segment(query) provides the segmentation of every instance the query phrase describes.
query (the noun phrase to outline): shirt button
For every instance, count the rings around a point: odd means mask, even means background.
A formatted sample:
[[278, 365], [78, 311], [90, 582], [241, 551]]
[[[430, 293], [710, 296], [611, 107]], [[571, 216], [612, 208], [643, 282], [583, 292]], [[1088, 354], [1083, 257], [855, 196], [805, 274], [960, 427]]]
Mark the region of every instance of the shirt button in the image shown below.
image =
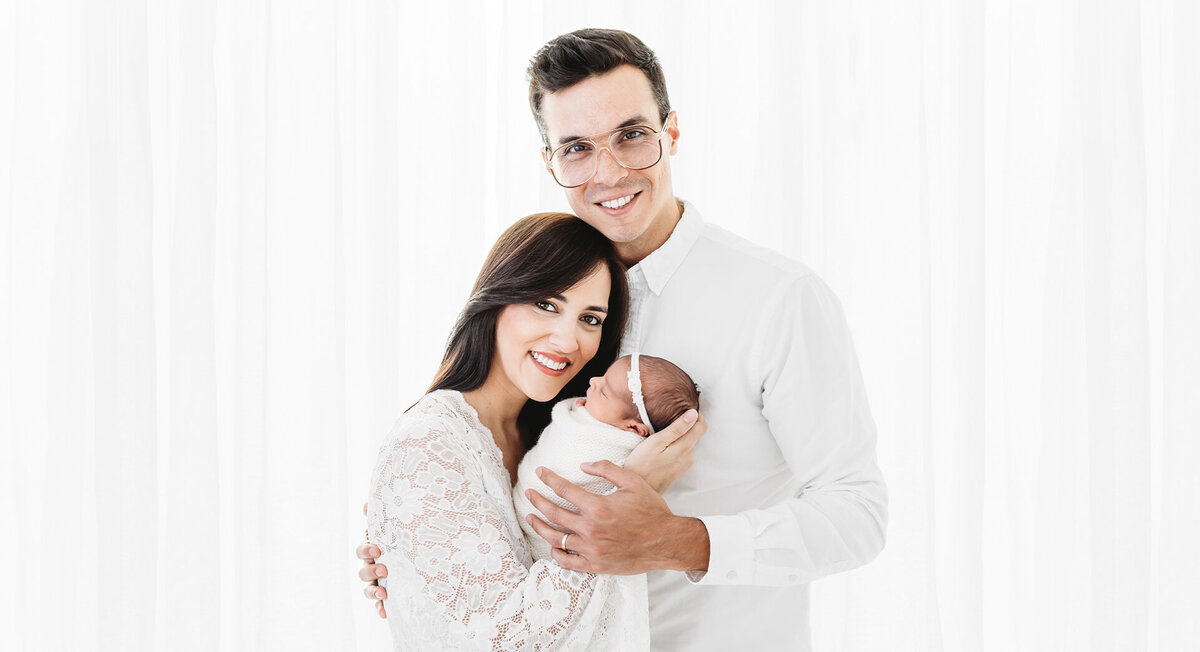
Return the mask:
[[734, 580], [737, 576], [737, 572], [732, 570], [727, 573], [726, 578], [730, 580]]
[[794, 582], [798, 581], [798, 577], [796, 574], [793, 574], [789, 575], [789, 580], [793, 582]]

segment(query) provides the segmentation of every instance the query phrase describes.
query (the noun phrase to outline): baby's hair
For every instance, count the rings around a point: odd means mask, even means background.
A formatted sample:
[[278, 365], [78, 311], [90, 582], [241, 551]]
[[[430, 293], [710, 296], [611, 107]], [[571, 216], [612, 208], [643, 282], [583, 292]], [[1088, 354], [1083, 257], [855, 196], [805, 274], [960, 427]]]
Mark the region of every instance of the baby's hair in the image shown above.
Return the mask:
[[656, 432], [666, 428], [689, 409], [699, 409], [699, 390], [690, 376], [676, 365], [664, 359], [647, 355], [639, 355], [639, 367], [646, 410], [652, 426]]

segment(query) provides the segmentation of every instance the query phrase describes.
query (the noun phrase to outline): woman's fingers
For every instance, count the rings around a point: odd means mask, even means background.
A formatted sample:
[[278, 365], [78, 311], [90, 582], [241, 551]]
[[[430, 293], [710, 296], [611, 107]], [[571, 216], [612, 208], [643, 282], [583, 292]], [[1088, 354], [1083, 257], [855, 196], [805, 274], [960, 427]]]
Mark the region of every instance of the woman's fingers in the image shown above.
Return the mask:
[[690, 409], [664, 429], [648, 437], [646, 441], [654, 441], [664, 448], [673, 444], [690, 431], [698, 419], [699, 414], [695, 409]]
[[623, 466], [625, 470], [633, 472], [645, 479], [655, 491], [660, 493], [664, 491], [690, 468], [694, 459], [694, 449], [699, 439], [706, 431], [707, 425], [702, 414], [690, 410], [662, 431], [648, 437], [635, 448], [626, 459]]

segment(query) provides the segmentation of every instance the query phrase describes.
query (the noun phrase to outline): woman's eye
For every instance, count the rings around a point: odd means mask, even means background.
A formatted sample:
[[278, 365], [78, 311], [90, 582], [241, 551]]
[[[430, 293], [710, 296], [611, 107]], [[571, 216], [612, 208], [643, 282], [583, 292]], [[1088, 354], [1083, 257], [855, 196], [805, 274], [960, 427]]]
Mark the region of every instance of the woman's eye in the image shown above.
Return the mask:
[[588, 324], [594, 326], [598, 326], [602, 325], [602, 321], [594, 315], [584, 315], [582, 318], [583, 321]]
[[556, 307], [552, 303], [545, 301], [537, 301], [534, 305], [540, 309], [549, 312], [557, 312]]

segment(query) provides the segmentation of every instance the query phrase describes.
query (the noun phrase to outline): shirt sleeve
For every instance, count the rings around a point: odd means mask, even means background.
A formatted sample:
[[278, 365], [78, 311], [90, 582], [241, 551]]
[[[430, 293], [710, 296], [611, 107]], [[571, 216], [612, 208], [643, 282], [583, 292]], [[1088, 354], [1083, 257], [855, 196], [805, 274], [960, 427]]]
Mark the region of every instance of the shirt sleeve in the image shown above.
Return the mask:
[[[589, 603], [598, 576], [561, 569], [554, 561], [540, 561], [527, 568], [518, 554], [519, 544], [501, 517], [500, 508], [488, 493], [474, 455], [454, 432], [454, 424], [431, 424], [392, 436], [381, 451], [374, 471], [368, 510], [368, 536], [382, 551], [381, 561], [389, 566], [389, 602], [403, 591], [418, 599], [405, 601], [404, 609], [423, 610], [413, 621], [427, 625], [470, 648], [499, 650], [550, 649], [569, 639]], [[398, 616], [389, 620], [398, 641], [413, 637]]]
[[753, 355], [762, 370], [762, 413], [800, 489], [795, 497], [775, 506], [733, 514], [702, 517], [711, 541], [708, 572], [692, 572], [687, 575], [695, 583], [785, 586], [808, 583], [824, 576], [861, 566], [877, 556], [884, 546], [887, 517], [887, 490], [875, 457], [876, 429], [870, 413], [860, 369], [841, 306], [831, 290], [817, 276], [810, 274], [784, 282], [757, 330]]

